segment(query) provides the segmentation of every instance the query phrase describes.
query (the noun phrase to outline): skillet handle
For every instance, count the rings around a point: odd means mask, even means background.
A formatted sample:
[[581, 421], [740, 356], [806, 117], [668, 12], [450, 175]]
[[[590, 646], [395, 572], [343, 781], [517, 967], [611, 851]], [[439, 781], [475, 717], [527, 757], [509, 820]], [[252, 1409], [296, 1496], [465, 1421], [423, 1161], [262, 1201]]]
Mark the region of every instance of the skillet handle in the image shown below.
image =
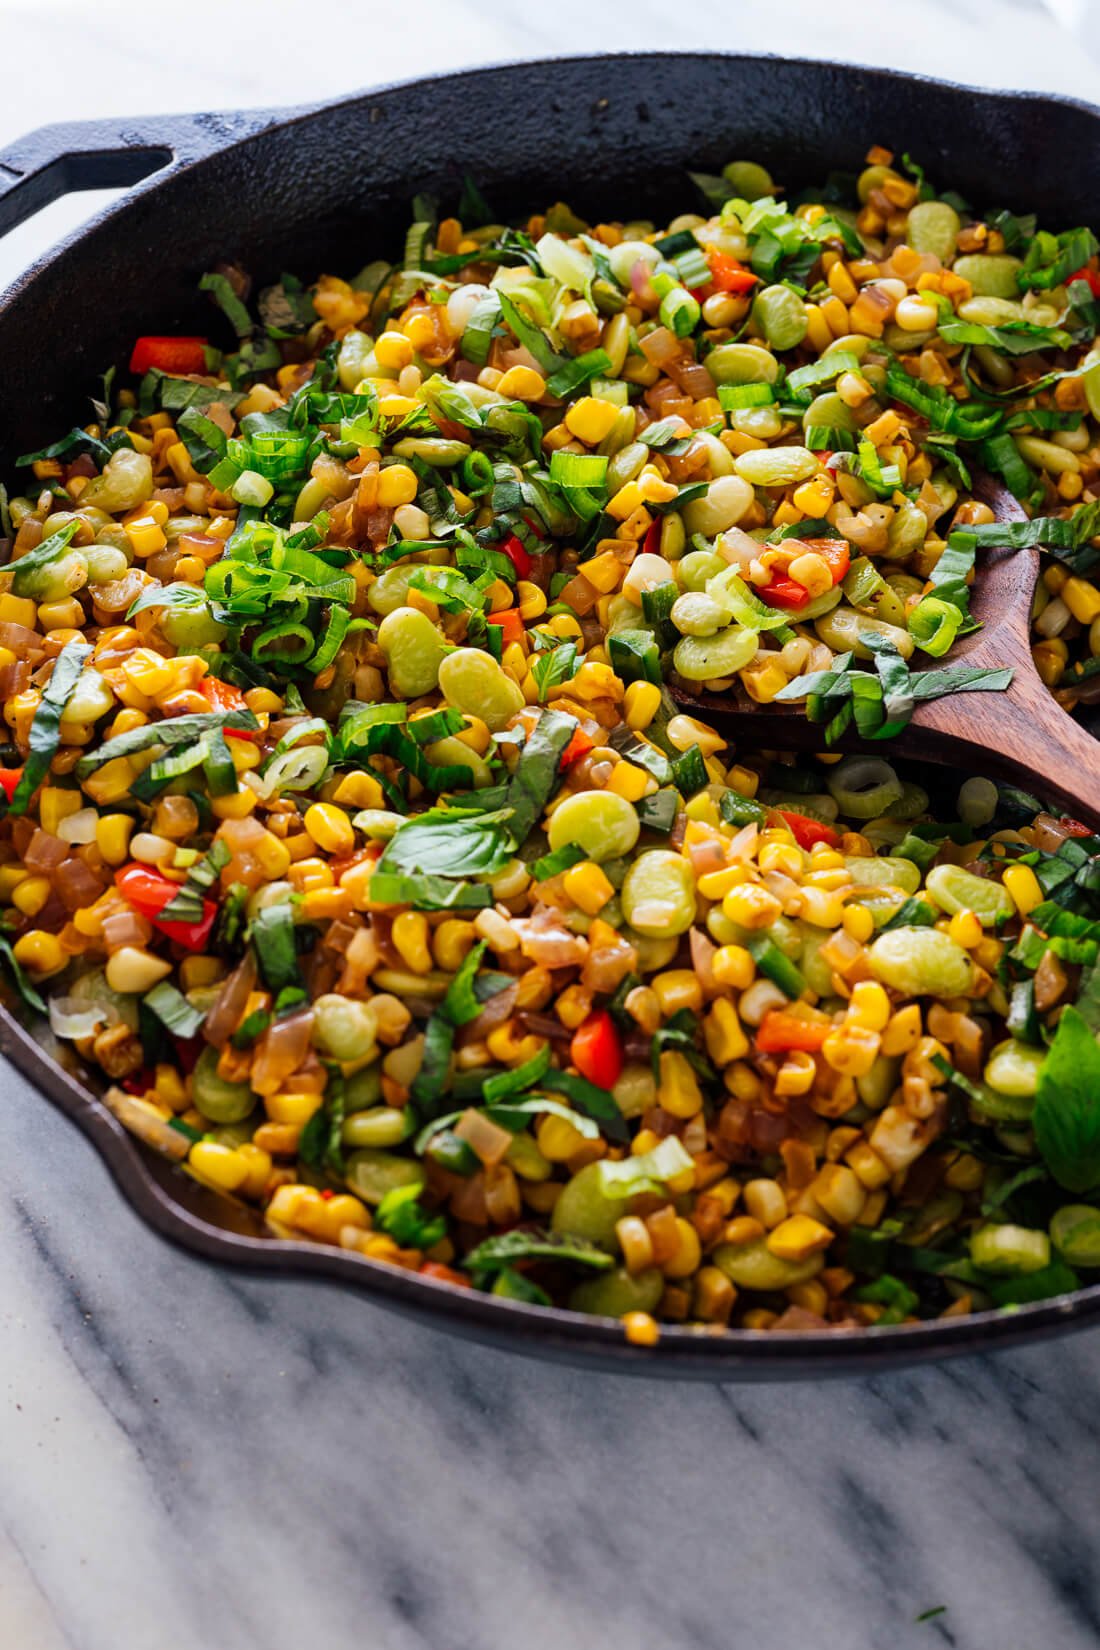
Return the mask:
[[36, 129], [0, 152], [0, 236], [59, 198], [76, 190], [128, 187], [165, 170], [179, 170], [264, 128], [277, 116], [268, 109], [227, 114], [158, 116], [56, 124]]

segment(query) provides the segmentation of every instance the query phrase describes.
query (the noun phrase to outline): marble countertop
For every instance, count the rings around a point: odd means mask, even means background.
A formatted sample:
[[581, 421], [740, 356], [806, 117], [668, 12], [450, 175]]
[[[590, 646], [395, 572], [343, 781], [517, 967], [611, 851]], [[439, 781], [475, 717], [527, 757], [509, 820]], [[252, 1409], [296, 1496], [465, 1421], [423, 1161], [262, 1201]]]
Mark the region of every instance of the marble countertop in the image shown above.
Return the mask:
[[[911, 1373], [831, 1384], [756, 1388], [669, 1385], [548, 1366], [453, 1341], [332, 1287], [223, 1273], [167, 1247], [129, 1212], [87, 1142], [11, 1071], [0, 1069], [0, 1645], [9, 1650], [242, 1650], [311, 1642], [330, 1650], [788, 1650], [903, 1650], [941, 1644], [964, 1650], [1094, 1650], [1100, 1639], [1100, 1561], [1092, 1531], [1100, 1449], [1100, 1333]], [[189, 0], [188, 8], [135, 8], [130, 0], [2, 0], [0, 145], [46, 119], [310, 100], [434, 68], [554, 51], [668, 45], [667, 8], [636, 0], [629, 29], [575, 0], [548, 7], [492, 0], [422, 3], [412, 27], [372, 1], [333, 0], [310, 15], [282, 0]], [[1097, 95], [1096, 22], [1087, 0], [1053, 0], [1049, 10], [1014, 0], [919, 0], [905, 9], [905, 67], [962, 79]], [[677, 46], [771, 50], [896, 64], [899, 12], [844, 0], [816, 9], [803, 0], [677, 19]], [[0, 284], [95, 202], [57, 205], [0, 244]]]

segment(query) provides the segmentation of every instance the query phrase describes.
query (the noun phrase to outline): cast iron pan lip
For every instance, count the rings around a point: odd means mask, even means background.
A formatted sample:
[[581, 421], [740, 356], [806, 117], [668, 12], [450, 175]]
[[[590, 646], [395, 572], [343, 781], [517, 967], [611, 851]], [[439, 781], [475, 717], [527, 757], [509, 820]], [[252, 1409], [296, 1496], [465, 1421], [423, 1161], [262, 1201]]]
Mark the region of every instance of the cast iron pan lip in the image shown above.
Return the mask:
[[[773, 1333], [738, 1330], [715, 1333], [663, 1324], [656, 1349], [628, 1344], [618, 1322], [499, 1298], [424, 1278], [333, 1247], [227, 1233], [198, 1217], [166, 1193], [145, 1165], [146, 1149], [124, 1130], [92, 1091], [48, 1056], [27, 1026], [0, 1001], [0, 1050], [37, 1089], [76, 1123], [96, 1148], [131, 1207], [153, 1230], [194, 1255], [256, 1273], [306, 1276], [355, 1285], [375, 1300], [431, 1324], [515, 1352], [629, 1373], [708, 1379], [807, 1379], [827, 1374], [862, 1373], [1037, 1339], [1100, 1319], [1100, 1284], [1016, 1309], [878, 1330]], [[1100, 107], [1057, 94], [991, 90], [875, 67], [761, 53], [648, 52], [559, 56], [491, 64], [431, 78], [431, 84], [458, 84], [519, 71], [604, 65], [611, 71], [636, 63], [710, 66], [716, 56], [757, 66], [782, 65], [828, 74], [835, 71], [900, 84], [920, 84], [992, 102], [1062, 105], [1100, 119]], [[425, 77], [413, 77], [316, 105], [246, 112], [261, 123], [199, 158], [173, 161], [98, 213], [36, 261], [0, 296], [0, 317], [15, 304], [31, 282], [46, 276], [55, 260], [108, 220], [123, 219], [136, 202], [173, 177], [228, 149], [242, 148], [275, 127], [300, 124], [334, 107], [397, 95], [425, 84]], [[176, 117], [159, 117], [168, 128]]]

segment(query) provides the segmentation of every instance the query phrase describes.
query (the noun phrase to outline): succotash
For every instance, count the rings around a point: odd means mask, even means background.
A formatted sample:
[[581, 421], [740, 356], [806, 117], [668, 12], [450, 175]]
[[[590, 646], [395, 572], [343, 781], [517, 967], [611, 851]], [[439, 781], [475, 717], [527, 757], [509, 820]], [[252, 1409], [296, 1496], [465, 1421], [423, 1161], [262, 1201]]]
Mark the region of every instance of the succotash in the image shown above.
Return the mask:
[[[262, 1209], [274, 1234], [335, 1245], [454, 1286], [620, 1318], [631, 1341], [653, 1345], [663, 1322], [753, 1330], [888, 1325], [1041, 1299], [1073, 1288], [1100, 1267], [1100, 839], [979, 776], [936, 799], [876, 754], [800, 760], [733, 749], [670, 701], [670, 682], [808, 699], [810, 713], [884, 734], [903, 720], [913, 652], [941, 656], [966, 627], [974, 557], [1001, 530], [967, 493], [970, 462], [1001, 474], [1032, 518], [1011, 533], [1050, 552], [1036, 617], [1043, 674], [1071, 702], [1100, 680], [1095, 488], [1100, 467], [1097, 242], [1086, 229], [1052, 235], [1004, 209], [980, 213], [876, 149], [860, 177], [784, 204], [764, 168], [742, 161], [684, 187], [690, 210], [669, 225], [583, 222], [560, 203], [519, 229], [499, 227], [471, 184], [456, 219], [419, 199], [402, 260], [306, 287], [289, 275], [251, 299], [240, 269], [207, 274], [211, 335], [139, 338], [124, 382], [107, 375], [93, 422], [21, 461], [33, 482], [6, 504], [10, 556], [0, 578], [0, 673], [7, 723], [0, 850], [4, 962], [27, 1003], [107, 1077], [106, 1103], [123, 1124], [204, 1184]], [[934, 691], [969, 685], [946, 665]]]

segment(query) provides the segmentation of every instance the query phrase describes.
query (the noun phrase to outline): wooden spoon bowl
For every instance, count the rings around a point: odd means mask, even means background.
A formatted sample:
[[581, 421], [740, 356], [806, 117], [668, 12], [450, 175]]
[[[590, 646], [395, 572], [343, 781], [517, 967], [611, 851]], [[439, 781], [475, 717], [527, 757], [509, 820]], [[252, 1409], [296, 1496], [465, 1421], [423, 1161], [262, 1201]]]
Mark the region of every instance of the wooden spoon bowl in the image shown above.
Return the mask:
[[[1030, 650], [1031, 607], [1040, 561], [1039, 550], [994, 547], [981, 558], [972, 592], [972, 611], [983, 627], [962, 638], [941, 663], [1014, 670], [1009, 690], [958, 694], [918, 704], [910, 723], [897, 738], [870, 745], [850, 728], [834, 749], [860, 748], [948, 765], [966, 774], [1006, 779], [1100, 828], [1100, 743], [1059, 705], [1037, 674]], [[803, 706], [756, 703], [740, 685], [725, 694], [695, 694], [673, 687], [672, 696], [685, 711], [704, 717], [724, 734], [811, 751], [824, 749], [824, 728], [807, 720]], [[1027, 519], [1014, 497], [988, 474], [974, 471], [972, 494], [991, 508], [998, 521], [1011, 522]]]

